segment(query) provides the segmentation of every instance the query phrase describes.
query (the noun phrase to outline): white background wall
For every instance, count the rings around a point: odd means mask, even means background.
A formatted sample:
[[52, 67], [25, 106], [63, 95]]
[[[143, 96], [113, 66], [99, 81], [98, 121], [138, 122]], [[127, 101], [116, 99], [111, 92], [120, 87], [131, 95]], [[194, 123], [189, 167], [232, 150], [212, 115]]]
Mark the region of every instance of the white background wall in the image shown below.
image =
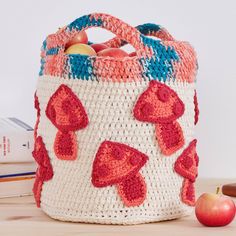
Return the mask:
[[[39, 56], [41, 44], [47, 34], [55, 32], [57, 28], [69, 23], [77, 17], [94, 12], [105, 12], [121, 18], [125, 21], [133, 25], [149, 22], [157, 23], [166, 27], [177, 39], [189, 41], [197, 50], [200, 69], [198, 76], [198, 89], [201, 117], [197, 130], [198, 144], [198, 151], [201, 159], [200, 176], [205, 177], [213, 177], [236, 178], [236, 53], [236, 0], [226, 0], [222, 1], [214, 0], [200, 0], [196, 1], [190, 0], [147, 0], [143, 1], [135, 0], [114, 0], [110, 1], [100, 0], [73, 0], [42, 0], [38, 1], [28, 0], [15, 1], [9, 0], [0, 2], [0, 71], [0, 117], [15, 116], [20, 118], [32, 125], [35, 121], [35, 112], [33, 108], [33, 96], [39, 70]], [[95, 31], [95, 35], [91, 36], [90, 40], [102, 41], [108, 37], [104, 31]]]

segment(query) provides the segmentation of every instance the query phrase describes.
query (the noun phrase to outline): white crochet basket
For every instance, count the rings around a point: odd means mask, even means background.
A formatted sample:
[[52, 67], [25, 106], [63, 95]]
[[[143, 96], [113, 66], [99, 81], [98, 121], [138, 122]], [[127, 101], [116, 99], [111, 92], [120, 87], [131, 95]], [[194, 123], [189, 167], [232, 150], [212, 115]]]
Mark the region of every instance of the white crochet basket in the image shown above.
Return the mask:
[[[92, 14], [78, 19], [54, 34], [48, 36], [43, 45], [42, 52], [41, 69], [35, 96], [35, 105], [38, 117], [35, 129], [35, 149], [33, 154], [38, 164], [37, 176], [33, 190], [37, 204], [50, 217], [64, 221], [116, 224], [135, 224], [173, 219], [189, 214], [194, 204], [194, 184], [197, 174], [198, 158], [196, 152], [196, 141], [193, 133], [198, 114], [195, 87], [195, 75], [197, 68], [196, 57], [192, 48], [188, 43], [175, 41], [165, 29], [153, 24], [147, 24], [134, 28], [114, 17], [103, 14]], [[65, 45], [78, 32], [93, 26], [105, 28], [119, 36], [107, 42], [109, 46], [118, 47], [127, 42], [134, 46], [138, 56], [120, 59], [78, 55], [66, 55], [64, 51]], [[156, 35], [159, 39], [150, 38], [144, 35]]]

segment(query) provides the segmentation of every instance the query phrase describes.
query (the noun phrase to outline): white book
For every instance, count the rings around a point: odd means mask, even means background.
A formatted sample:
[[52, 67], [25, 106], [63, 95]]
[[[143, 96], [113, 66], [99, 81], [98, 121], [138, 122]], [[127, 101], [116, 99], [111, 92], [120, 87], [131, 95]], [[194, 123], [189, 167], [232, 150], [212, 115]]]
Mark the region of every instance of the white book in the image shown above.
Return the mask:
[[0, 198], [11, 197], [16, 197], [28, 195], [32, 195], [32, 191], [35, 178], [29, 178], [29, 179], [19, 180], [16, 181], [0, 182]]
[[20, 120], [16, 118], [0, 118], [0, 163], [19, 162], [26, 162], [33, 161], [32, 152], [34, 143], [33, 132], [33, 128], [28, 125]]
[[25, 173], [36, 172], [37, 166], [35, 162], [25, 162], [21, 163], [0, 163], [0, 178], [4, 178], [8, 175], [16, 175]]

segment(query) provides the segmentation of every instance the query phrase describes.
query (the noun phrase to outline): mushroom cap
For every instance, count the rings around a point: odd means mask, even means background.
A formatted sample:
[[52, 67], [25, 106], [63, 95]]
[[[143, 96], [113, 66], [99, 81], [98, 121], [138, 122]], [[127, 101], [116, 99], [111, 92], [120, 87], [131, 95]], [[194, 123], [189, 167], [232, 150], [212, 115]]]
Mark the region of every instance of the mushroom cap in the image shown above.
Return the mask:
[[166, 85], [162, 83], [153, 80], [149, 82], [149, 87], [141, 94], [136, 103], [133, 111], [135, 118], [139, 120], [139, 121], [155, 123], [167, 123], [175, 120], [182, 116], [184, 112], [185, 108], [184, 104], [178, 96], [176, 92]]
[[174, 168], [177, 173], [183, 177], [193, 182], [196, 180], [198, 173], [198, 164], [199, 160], [198, 156], [196, 152], [196, 148], [197, 140], [195, 139], [192, 141], [191, 141], [189, 145], [182, 153], [178, 158], [175, 163]]
[[138, 173], [141, 168], [145, 164], [148, 159], [146, 155], [131, 147], [127, 145], [120, 143], [108, 141], [104, 141], [100, 146], [98, 150], [93, 164], [92, 179], [92, 184], [96, 187], [103, 187], [119, 183], [125, 180], [130, 178]]
[[84, 128], [88, 125], [88, 117], [84, 108], [81, 102], [78, 98], [72, 91], [69, 87], [65, 85], [61, 85], [51, 97], [48, 103], [46, 110], [46, 115], [57, 128], [62, 131], [73, 131], [78, 130]]

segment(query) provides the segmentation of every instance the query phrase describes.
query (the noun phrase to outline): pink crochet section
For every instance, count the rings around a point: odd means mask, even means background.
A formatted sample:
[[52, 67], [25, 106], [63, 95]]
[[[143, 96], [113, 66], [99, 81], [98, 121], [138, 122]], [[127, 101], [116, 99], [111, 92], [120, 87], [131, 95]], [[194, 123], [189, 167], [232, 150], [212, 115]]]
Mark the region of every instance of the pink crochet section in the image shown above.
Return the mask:
[[62, 53], [61, 54], [53, 55], [48, 55], [45, 59], [44, 73], [46, 74], [50, 74], [56, 76], [63, 76], [63, 74], [65, 70], [65, 66], [67, 58], [67, 56]]
[[[141, 75], [142, 75], [142, 69], [141, 65], [132, 59], [119, 60], [107, 60], [106, 58], [100, 57], [96, 57], [94, 62], [93, 65], [94, 72], [97, 76], [101, 78], [102, 81], [109, 81], [107, 80], [114, 82], [125, 82], [140, 81], [143, 79]], [[108, 68], [106, 69], [103, 68]]]
[[174, 41], [174, 39], [172, 35], [166, 30], [163, 28], [161, 29], [160, 30], [155, 32], [151, 32], [151, 33], [146, 35], [151, 36], [153, 36], [158, 38], [162, 40], [169, 41]]
[[66, 26], [60, 29], [54, 34], [50, 34], [47, 38], [47, 48], [62, 47], [64, 47], [70, 38], [73, 38], [77, 33], [78, 32], [74, 30], [70, 31], [66, 31]]
[[[152, 57], [153, 53], [153, 52], [150, 48], [145, 46], [141, 41], [140, 33], [138, 30], [134, 30], [134, 28], [119, 19], [115, 18], [112, 16], [106, 14], [96, 13], [95, 14], [91, 14], [91, 17], [97, 20], [101, 19], [107, 30], [111, 31], [119, 37], [124, 39], [128, 39], [129, 43], [134, 46], [137, 51], [137, 55], [141, 56], [145, 56]], [[144, 54], [141, 53], [143, 52]]]

